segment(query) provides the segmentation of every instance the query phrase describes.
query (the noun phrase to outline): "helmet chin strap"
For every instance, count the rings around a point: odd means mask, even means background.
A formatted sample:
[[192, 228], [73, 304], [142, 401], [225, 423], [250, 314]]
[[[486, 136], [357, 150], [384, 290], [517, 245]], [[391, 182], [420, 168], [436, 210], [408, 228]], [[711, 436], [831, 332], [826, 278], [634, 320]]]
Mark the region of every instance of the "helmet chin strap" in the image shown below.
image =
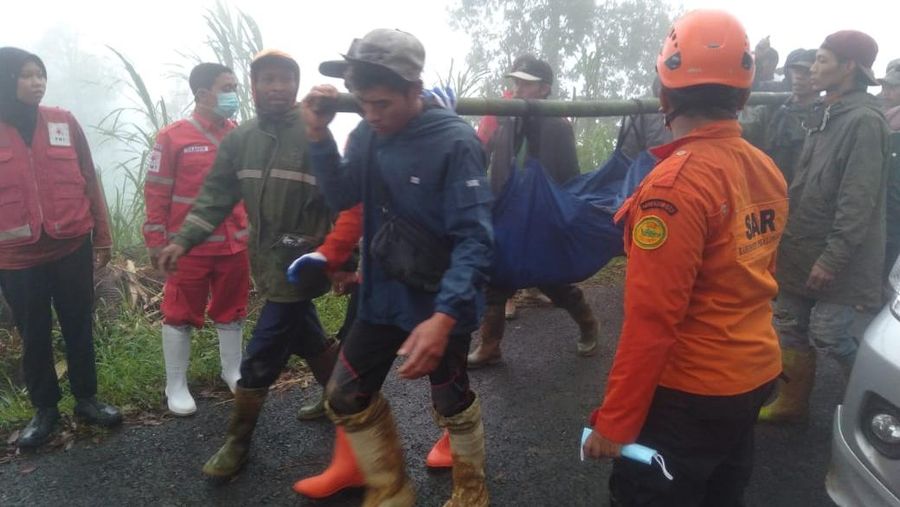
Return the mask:
[[671, 131], [672, 129], [671, 124], [675, 119], [681, 115], [683, 111], [680, 109], [675, 109], [670, 112], [664, 114], [665, 123], [664, 123], [666, 128]]

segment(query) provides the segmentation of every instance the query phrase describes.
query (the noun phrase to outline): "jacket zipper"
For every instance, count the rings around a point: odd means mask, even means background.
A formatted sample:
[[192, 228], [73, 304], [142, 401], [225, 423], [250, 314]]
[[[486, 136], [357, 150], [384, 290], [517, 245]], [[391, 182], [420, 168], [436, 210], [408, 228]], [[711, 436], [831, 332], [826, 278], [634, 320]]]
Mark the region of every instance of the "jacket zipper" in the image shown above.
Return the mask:
[[263, 223], [263, 199], [266, 188], [268, 177], [277, 157], [278, 152], [280, 145], [278, 137], [260, 128], [261, 132], [274, 140], [274, 148], [267, 164], [264, 170], [260, 184], [260, 190], [258, 196], [257, 209], [260, 223], [256, 226], [256, 242], [258, 251], [262, 250], [261, 240]]
[[28, 147], [29, 160], [29, 164], [33, 183], [35, 190], [35, 197], [36, 199], [41, 227], [43, 227], [44, 221], [44, 215], [41, 202], [40, 195], [40, 188], [37, 181], [38, 176], [34, 169], [33, 151], [31, 147]]

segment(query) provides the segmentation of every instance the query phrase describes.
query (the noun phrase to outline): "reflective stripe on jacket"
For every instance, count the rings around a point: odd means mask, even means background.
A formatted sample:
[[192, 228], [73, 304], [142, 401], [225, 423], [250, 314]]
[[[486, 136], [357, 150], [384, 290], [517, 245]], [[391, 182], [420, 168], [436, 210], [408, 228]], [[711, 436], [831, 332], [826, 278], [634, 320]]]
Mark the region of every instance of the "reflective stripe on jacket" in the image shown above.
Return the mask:
[[263, 297], [273, 302], [292, 302], [313, 299], [329, 289], [327, 278], [304, 288], [290, 283], [286, 279], [286, 269], [294, 259], [317, 248], [331, 229], [333, 217], [318, 189], [316, 178], [312, 173], [303, 122], [297, 105], [289, 111], [275, 118], [255, 118], [244, 122], [225, 137], [220, 146], [212, 169], [207, 177], [191, 211], [172, 241], [188, 249], [196, 247], [213, 235], [215, 230], [230, 214], [236, 203], [244, 201], [250, 224], [249, 244], [252, 270], [256, 288]]

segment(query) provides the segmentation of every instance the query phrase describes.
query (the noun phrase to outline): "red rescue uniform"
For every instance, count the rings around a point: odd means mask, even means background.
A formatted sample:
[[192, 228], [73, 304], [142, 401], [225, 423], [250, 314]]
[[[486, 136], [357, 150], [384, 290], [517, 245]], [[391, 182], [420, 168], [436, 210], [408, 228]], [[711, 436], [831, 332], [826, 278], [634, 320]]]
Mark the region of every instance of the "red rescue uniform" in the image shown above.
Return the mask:
[[732, 396], [747, 393], [774, 380], [781, 371], [780, 347], [772, 322], [772, 300], [778, 292], [774, 274], [777, 247], [786, 222], [788, 207], [785, 181], [773, 161], [743, 140], [737, 121], [714, 121], [671, 143], [652, 151], [661, 160], [615, 217], [625, 228], [625, 249], [628, 259], [625, 287], [625, 321], [601, 408], [595, 413], [594, 429], [613, 442], [633, 443], [640, 432], [658, 386], [699, 396]]
[[[178, 262], [178, 270], [166, 280], [162, 309], [166, 324], [203, 326], [205, 308], [211, 319], [219, 324], [232, 322], [245, 318], [250, 280], [247, 246], [248, 236], [248, 219], [243, 203], [238, 203], [232, 213], [204, 243], [194, 248]], [[151, 251], [160, 249], [168, 243], [168, 238], [177, 233], [189, 212], [215, 160], [219, 143], [235, 125], [232, 121], [217, 124], [195, 113], [190, 118], [178, 121], [162, 129], [158, 134], [156, 144], [150, 156], [144, 189], [147, 217], [143, 230], [146, 245]]]
[[26, 269], [60, 259], [76, 251], [90, 234], [94, 248], [110, 248], [112, 244], [105, 201], [100, 183], [95, 172], [86, 139], [80, 126], [71, 113], [59, 108], [39, 107], [36, 127], [31, 146], [27, 146], [14, 127], [0, 121], [0, 269], [9, 270]]

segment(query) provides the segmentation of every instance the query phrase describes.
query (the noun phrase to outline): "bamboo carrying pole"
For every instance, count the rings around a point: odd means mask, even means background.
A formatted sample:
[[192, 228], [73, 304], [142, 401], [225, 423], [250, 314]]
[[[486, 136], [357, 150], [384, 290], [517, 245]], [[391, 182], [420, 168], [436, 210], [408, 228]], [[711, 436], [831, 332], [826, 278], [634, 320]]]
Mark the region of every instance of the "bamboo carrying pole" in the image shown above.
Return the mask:
[[[660, 102], [654, 98], [646, 98], [627, 100], [581, 101], [467, 98], [466, 98], [460, 98], [456, 110], [460, 115], [473, 116], [495, 115], [500, 116], [528, 116], [587, 117], [614, 117], [637, 114], [658, 112]], [[747, 106], [781, 104], [791, 96], [786, 93], [752, 93]], [[360, 112], [353, 95], [344, 93], [338, 98], [337, 112]]]

